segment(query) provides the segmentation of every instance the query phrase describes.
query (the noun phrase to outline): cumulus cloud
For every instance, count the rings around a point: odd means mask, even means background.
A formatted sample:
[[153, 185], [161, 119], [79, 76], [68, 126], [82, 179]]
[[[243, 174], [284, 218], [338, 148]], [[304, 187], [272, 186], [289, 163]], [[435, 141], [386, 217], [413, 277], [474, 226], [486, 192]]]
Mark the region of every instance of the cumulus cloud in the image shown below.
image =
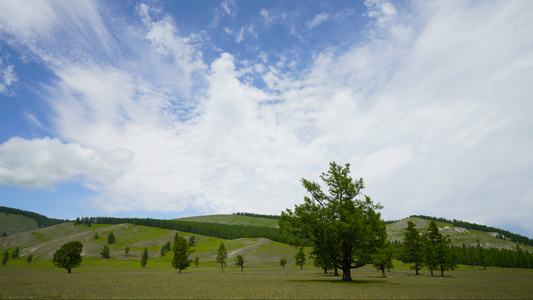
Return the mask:
[[[16, 177], [29, 167], [21, 163], [3, 166], [3, 182], [21, 186], [44, 186], [84, 176], [95, 180], [84, 184], [97, 192], [93, 203], [109, 211], [146, 210], [182, 211], [191, 208], [206, 212], [256, 211], [266, 213], [276, 213], [301, 201], [304, 192], [299, 182], [302, 177], [313, 180], [333, 162], [351, 163], [353, 175], [365, 178], [368, 195], [385, 205], [384, 218], [394, 219], [413, 214], [436, 215], [495, 225], [494, 217], [505, 212], [498, 220], [502, 225], [516, 216], [508, 207], [521, 207], [520, 211], [531, 211], [530, 194], [533, 144], [530, 138], [532, 104], [529, 85], [533, 80], [531, 48], [532, 12], [527, 2], [472, 4], [464, 2], [414, 2], [407, 16], [386, 1], [366, 1], [368, 16], [376, 20], [365, 28], [371, 36], [341, 50], [329, 48], [315, 53], [309, 66], [295, 74], [281, 69], [292, 56], [273, 63], [264, 55], [256, 62], [242, 63], [237, 55], [223, 53], [209, 63], [195, 46], [194, 37], [181, 35], [172, 19], [163, 15], [154, 16], [148, 6], [139, 5], [140, 33], [125, 37], [126, 41], [141, 44], [141, 50], [132, 51], [131, 57], [100, 63], [95, 59], [78, 60], [79, 56], [55, 52], [41, 40], [31, 20], [13, 25], [9, 32], [35, 38], [40, 48], [34, 52], [44, 61], [62, 61], [61, 65], [50, 63], [57, 80], [41, 87], [54, 114], [51, 118], [55, 131], [66, 144], [50, 139], [26, 141], [15, 138], [3, 144], [1, 150], [27, 144], [32, 153], [51, 153], [54, 158], [63, 153], [78, 167], [71, 169], [58, 162], [50, 163], [26, 180]], [[92, 30], [84, 25], [88, 20], [80, 17], [80, 26], [106, 42], [112, 58], [123, 45], [114, 45], [99, 21]], [[261, 88], [243, 79], [243, 74], [258, 72], [267, 87]], [[268, 25], [283, 17], [265, 9], [260, 14]], [[318, 14], [308, 25], [314, 27], [334, 16]], [[227, 1], [220, 9], [227, 15], [236, 11]], [[34, 50], [29, 39], [19, 42]], [[39, 14], [59, 12], [45, 9]], [[524, 229], [527, 218], [521, 218]]]
[[14, 137], [0, 145], [0, 184], [19, 186], [29, 188], [43, 188], [52, 186], [57, 183], [71, 181], [83, 176], [83, 180], [94, 181], [98, 183], [113, 182], [120, 178], [124, 173], [133, 156], [132, 152], [124, 149], [117, 149], [104, 153], [98, 153], [91, 149], [85, 148], [75, 143], [64, 144], [58, 139], [47, 138], [28, 140]]

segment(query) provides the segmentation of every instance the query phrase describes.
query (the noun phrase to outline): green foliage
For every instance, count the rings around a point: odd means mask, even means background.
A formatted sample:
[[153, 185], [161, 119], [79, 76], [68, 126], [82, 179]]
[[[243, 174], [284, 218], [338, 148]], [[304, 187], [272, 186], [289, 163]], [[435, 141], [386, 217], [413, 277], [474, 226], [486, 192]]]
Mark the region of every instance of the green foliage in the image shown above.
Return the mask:
[[380, 270], [381, 270], [382, 274], [382, 277], [385, 277], [385, 269], [395, 268], [394, 267], [393, 262], [394, 252], [395, 254], [394, 248], [390, 242], [386, 242], [384, 246], [376, 253], [374, 254], [372, 260], [374, 268], [375, 267]]
[[1, 236], [2, 237], [6, 237], [7, 236], [7, 232], [5, 231], [4, 231]]
[[303, 252], [303, 247], [300, 247], [298, 252], [296, 253], [295, 258], [296, 263], [295, 263], [298, 267], [299, 265], [302, 270], [304, 265], [306, 261], [306, 257], [304, 251]]
[[33, 255], [29, 255], [26, 259], [28, 263], [31, 263], [33, 259]]
[[2, 261], [2, 265], [5, 266], [7, 263], [9, 259], [9, 252], [6, 250], [4, 253]]
[[216, 262], [221, 264], [222, 271], [223, 273], [224, 266], [227, 266], [226, 262], [227, 256], [227, 250], [223, 242], [221, 242], [221, 243], [218, 249], [217, 248]]
[[196, 268], [198, 268], [200, 261], [198, 256], [196, 256], [194, 260], [194, 265], [195, 263]]
[[354, 180], [350, 177], [350, 165], [346, 164], [344, 168], [332, 161], [328, 173], [323, 173], [320, 177], [328, 187], [329, 194], [324, 193], [319, 184], [302, 178], [302, 184], [312, 197], [305, 196], [303, 205], [296, 205], [294, 211], [288, 209], [281, 213], [278, 223], [280, 230], [300, 238], [289, 241], [294, 245], [301, 246], [301, 239], [311, 242], [315, 249], [322, 252], [333, 265], [343, 270], [343, 281], [351, 281], [351, 269], [362, 267], [372, 261], [372, 255], [377, 252], [386, 240], [386, 226], [380, 214], [375, 211], [383, 207], [378, 204], [374, 204], [368, 196], [364, 196], [364, 200], [358, 199], [364, 186], [362, 179]]
[[281, 258], [279, 264], [280, 267], [281, 265], [284, 270], [286, 263], [287, 265], [287, 260], [285, 258]]
[[189, 246], [193, 247], [195, 245], [196, 239], [194, 235], [192, 235], [189, 239]]
[[123, 255], [128, 256], [129, 254], [130, 249], [128, 245], [127, 245], [124, 250], [125, 252], [125, 254]]
[[245, 261], [244, 256], [243, 256], [239, 254], [237, 254], [235, 258], [235, 265], [240, 267], [241, 268], [241, 272], [243, 272], [243, 269]]
[[17, 248], [12, 252], [12, 256], [10, 256], [14, 259], [18, 259], [20, 256], [20, 252], [19, 247], [15, 247]]
[[256, 213], [238, 212], [236, 213], [234, 213], [234, 215], [238, 215], [252, 217], [262, 218], [273, 219], [277, 219], [280, 217], [276, 215], [275, 215], [256, 214]]
[[67, 269], [68, 273], [71, 273], [71, 269], [80, 266], [82, 261], [81, 253], [83, 248], [83, 244], [78, 241], [75, 241], [63, 244], [60, 249], [55, 252], [52, 260], [53, 264], [60, 268], [64, 268]]
[[311, 252], [311, 257], [313, 260], [313, 264], [315, 267], [320, 268], [324, 270], [324, 273], [327, 273], [327, 271], [333, 269], [334, 267], [332, 263], [328, 259], [325, 254], [322, 251], [315, 249]]
[[161, 256], [164, 256], [166, 253], [167, 252], [171, 250], [171, 244], [169, 240], [168, 242], [167, 242], [161, 246], [160, 253]]
[[103, 248], [100, 253], [101, 257], [105, 259], [109, 259], [110, 257], [110, 251], [109, 246], [105, 245], [104, 244]]
[[182, 237], [178, 237], [178, 238], [173, 247], [174, 255], [172, 262], [172, 265], [174, 268], [179, 270], [179, 274], [183, 270], [189, 267], [192, 261], [189, 259], [189, 255], [195, 251], [191, 250], [188, 241]]
[[443, 236], [440, 232], [435, 222], [431, 220], [428, 230], [427, 234], [425, 235], [426, 241], [426, 252], [425, 263], [432, 275], [434, 270], [440, 269], [442, 277], [444, 277], [444, 271], [454, 270], [456, 266], [455, 261], [452, 250], [450, 246], [451, 242], [449, 235]]
[[141, 257], [141, 265], [143, 268], [147, 265], [148, 259], [149, 258], [148, 255], [148, 249], [146, 248], [144, 248], [143, 253]]
[[98, 238], [99, 240], [99, 235], [100, 234], [96, 233], [95, 234], [93, 237], [93, 239], [97, 240]]
[[416, 275], [420, 275], [419, 271], [423, 266], [425, 259], [425, 245], [423, 236], [419, 232], [415, 227], [415, 224], [409, 220], [408, 225], [404, 230], [405, 238], [404, 237], [402, 256], [402, 262], [406, 263], [410, 263], [415, 264], [410, 268], [416, 271]]
[[108, 236], [107, 240], [108, 244], [114, 244], [116, 242], [114, 233], [112, 232], [111, 231], [108, 235]]

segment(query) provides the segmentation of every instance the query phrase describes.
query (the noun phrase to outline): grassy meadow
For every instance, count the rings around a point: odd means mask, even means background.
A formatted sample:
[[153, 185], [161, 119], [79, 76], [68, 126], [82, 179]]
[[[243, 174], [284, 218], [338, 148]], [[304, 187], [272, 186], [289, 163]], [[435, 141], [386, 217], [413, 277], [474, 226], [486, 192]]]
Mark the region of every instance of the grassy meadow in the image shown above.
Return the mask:
[[492, 268], [485, 270], [462, 266], [455, 271], [446, 273], [446, 278], [431, 275], [424, 269], [421, 276], [412, 276], [413, 272], [399, 262], [395, 262], [396, 268], [392, 270], [392, 277], [381, 278], [379, 273], [371, 265], [352, 271], [354, 282], [342, 283], [340, 279], [308, 265], [303, 269], [290, 265], [283, 270], [279, 267], [245, 267], [243, 274], [230, 260], [223, 274], [214, 262], [201, 263], [198, 269], [193, 266], [179, 274], [170, 265], [169, 258], [151, 258], [146, 268], [141, 268], [138, 260], [124, 260], [84, 259], [81, 267], [74, 269], [72, 274], [67, 274], [65, 270], [54, 267], [50, 260], [36, 260], [29, 264], [23, 260], [11, 260], [9, 264], [0, 268], [0, 298], [7, 299], [55, 298], [59, 299], [88, 298], [92, 299], [103, 298], [107, 299], [120, 298], [191, 298], [195, 299], [256, 298], [278, 299], [283, 298], [318, 298], [322, 299], [337, 298], [351, 298], [376, 299], [393, 298], [428, 299], [432, 298], [449, 299], [465, 298], [492, 299], [531, 299], [533, 295], [533, 270]]

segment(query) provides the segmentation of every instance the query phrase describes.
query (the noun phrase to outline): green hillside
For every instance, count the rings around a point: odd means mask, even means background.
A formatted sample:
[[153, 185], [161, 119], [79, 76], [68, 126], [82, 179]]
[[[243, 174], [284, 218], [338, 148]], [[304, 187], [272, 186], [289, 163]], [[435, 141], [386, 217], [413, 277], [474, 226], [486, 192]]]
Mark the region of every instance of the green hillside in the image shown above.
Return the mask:
[[31, 218], [25, 217], [25, 216], [6, 213], [0, 213], [0, 234], [6, 233], [7, 235], [11, 235], [16, 233], [28, 231], [33, 230], [38, 228], [36, 220]]
[[220, 214], [218, 215], [211, 215], [191, 217], [181, 218], [174, 220], [185, 221], [204, 222], [211, 223], [215, 223], [233, 225], [239, 225], [256, 226], [276, 228], [277, 226], [277, 220], [268, 218], [256, 217], [244, 216], [240, 215]]
[[[497, 235], [487, 232], [483, 232], [475, 230], [469, 230], [459, 227], [454, 227], [452, 223], [436, 222], [443, 235], [450, 235], [453, 245], [461, 246], [463, 244], [469, 246], [475, 246], [478, 239], [485, 248], [510, 249], [508, 250], [515, 249], [516, 243], [511, 241], [495, 237]], [[416, 224], [416, 228], [422, 231], [426, 231], [431, 221], [415, 217], [409, 217], [388, 225], [387, 226], [387, 230], [390, 241], [403, 241], [404, 232], [403, 230], [407, 227], [407, 223], [411, 221]], [[521, 248], [526, 249], [531, 253], [533, 250], [533, 246], [525, 245], [521, 245]]]
[[[119, 260], [138, 260], [144, 248], [148, 248], [150, 258], [156, 258], [170, 261], [172, 257], [171, 253], [161, 257], [160, 252], [161, 245], [169, 241], [173, 241], [176, 231], [130, 224], [108, 225], [93, 224], [90, 228], [80, 225], [76, 226], [71, 222], [16, 234], [0, 239], [0, 250], [13, 251], [16, 247], [20, 248], [22, 258], [31, 255], [36, 259], [51, 259], [55, 251], [63, 244], [71, 241], [78, 240], [84, 244], [82, 256], [89, 258], [100, 258], [99, 253], [107, 242], [107, 236], [111, 231], [115, 235], [116, 243], [109, 245], [112, 259]], [[213, 237], [195, 235], [197, 245], [192, 248], [196, 251], [190, 256], [193, 258], [198, 256], [201, 262], [215, 266], [216, 250], [222, 241], [228, 250], [228, 265], [232, 266], [234, 257], [239, 253], [246, 258], [246, 266], [252, 267], [267, 266], [277, 266], [281, 258], [285, 258], [290, 263], [294, 264], [294, 256], [297, 250], [287, 245], [262, 238], [256, 239], [245, 239], [225, 240]], [[188, 239], [192, 234], [178, 231], [179, 235]], [[124, 256], [124, 250], [127, 245], [131, 250], [128, 256]], [[93, 239], [96, 233], [100, 235], [98, 239]]]

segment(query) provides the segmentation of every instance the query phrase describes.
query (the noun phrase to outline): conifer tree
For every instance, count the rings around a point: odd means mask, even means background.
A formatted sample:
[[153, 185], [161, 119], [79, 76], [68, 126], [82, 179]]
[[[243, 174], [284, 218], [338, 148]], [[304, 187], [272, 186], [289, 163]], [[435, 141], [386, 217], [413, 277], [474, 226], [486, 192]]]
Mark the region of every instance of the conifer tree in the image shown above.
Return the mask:
[[30, 264], [33, 259], [33, 255], [29, 255], [26, 260], [27, 260], [28, 264], [29, 262]]
[[415, 265], [410, 268], [416, 271], [416, 275], [420, 275], [419, 271], [423, 266], [425, 259], [425, 248], [423, 236], [419, 232], [415, 227], [415, 225], [412, 221], [408, 221], [408, 226], [404, 230], [405, 237], [404, 238], [402, 256], [402, 262], [407, 263], [412, 263]]
[[12, 258], [14, 259], [18, 259], [20, 256], [20, 252], [19, 247], [15, 247], [17, 248], [12, 252]]
[[486, 259], [485, 252], [478, 238], [476, 241], [477, 242], [476, 249], [478, 253], [479, 263], [483, 268], [483, 270], [486, 270]]
[[9, 252], [6, 250], [4, 253], [2, 261], [2, 265], [5, 266], [7, 263], [9, 259]]
[[115, 239], [114, 233], [112, 232], [111, 231], [108, 235], [108, 239], [107, 240], [108, 244], [114, 244], [116, 240]]
[[128, 256], [130, 249], [128, 245], [125, 247], [125, 256]]
[[444, 271], [452, 270], [456, 267], [452, 251], [450, 247], [451, 239], [449, 235], [443, 236], [440, 232], [435, 222], [431, 221], [429, 225], [428, 231], [426, 235], [426, 258], [425, 262], [431, 272], [431, 275], [433, 275], [433, 270], [440, 269], [441, 273], [441, 277], [444, 277]]
[[235, 265], [240, 267], [241, 268], [241, 272], [243, 272], [243, 268], [244, 266], [245, 260], [243, 256], [239, 254], [237, 254], [235, 258]]
[[394, 254], [394, 250], [391, 243], [390, 242], [386, 242], [384, 246], [374, 255], [372, 260], [373, 262], [373, 266], [382, 271], [382, 277], [386, 277], [385, 273], [385, 269], [389, 269], [394, 267], [392, 262]]
[[221, 264], [222, 272], [223, 273], [224, 266], [227, 266], [226, 262], [227, 256], [227, 251], [225, 246], [223, 242], [222, 241], [218, 249], [217, 250], [216, 262]]
[[149, 259], [148, 255], [148, 251], [147, 248], [144, 248], [143, 255], [142, 253], [141, 260], [141, 265], [143, 268], [147, 265], [148, 257]]
[[104, 244], [103, 248], [100, 253], [102, 257], [102, 258], [107, 259], [111, 258], [110, 257], [110, 251], [109, 246], [105, 245]]
[[173, 246], [174, 256], [172, 262], [173, 267], [179, 270], [179, 274], [183, 270], [189, 267], [192, 261], [189, 259], [189, 255], [195, 251], [191, 250], [188, 242], [184, 237], [179, 237], [177, 241]]
[[198, 255], [196, 258], [195, 256], [194, 263], [196, 267], [197, 268], [198, 268], [200, 261]]

